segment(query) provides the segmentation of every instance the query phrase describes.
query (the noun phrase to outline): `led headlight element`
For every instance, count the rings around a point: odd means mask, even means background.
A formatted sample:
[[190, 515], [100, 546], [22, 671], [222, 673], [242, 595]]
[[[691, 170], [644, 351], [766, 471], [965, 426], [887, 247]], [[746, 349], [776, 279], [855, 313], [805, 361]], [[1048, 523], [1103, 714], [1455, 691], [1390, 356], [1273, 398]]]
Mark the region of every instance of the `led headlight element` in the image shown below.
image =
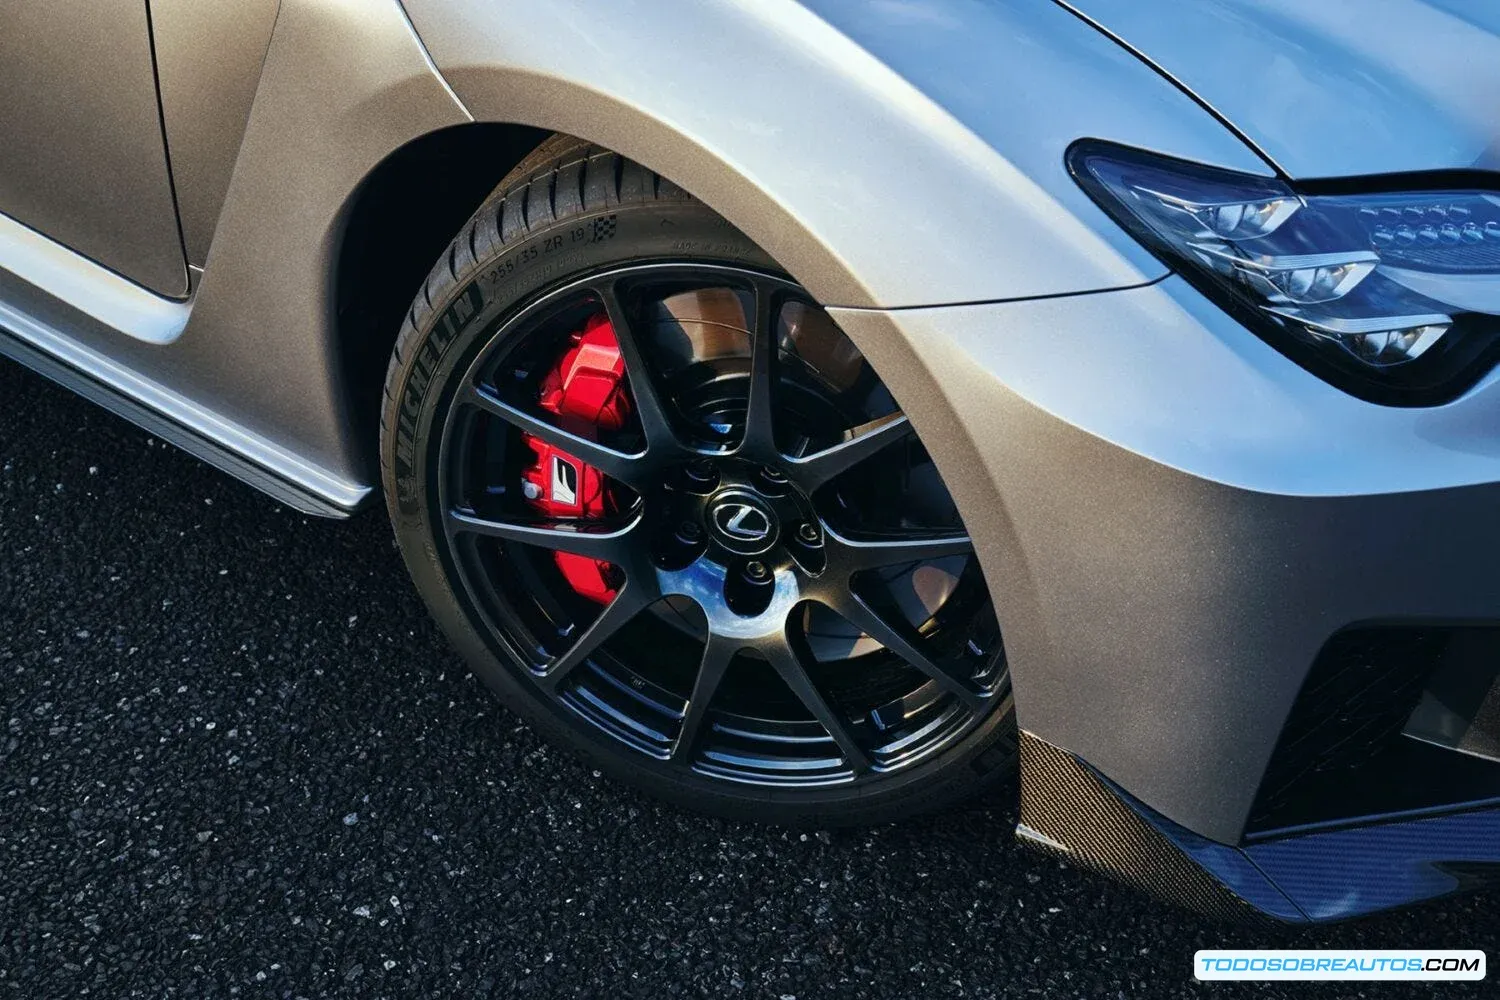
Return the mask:
[[[1147, 191], [1164, 208], [1163, 219], [1170, 225], [1175, 225], [1194, 237], [1216, 237], [1222, 239], [1247, 239], [1267, 235], [1288, 219], [1301, 205], [1299, 200], [1289, 197], [1274, 197], [1262, 201], [1196, 202], [1161, 192]], [[1170, 213], [1180, 213], [1175, 219]]]
[[1445, 401], [1471, 385], [1500, 350], [1500, 194], [1478, 190], [1378, 191], [1362, 194], [1322, 193], [1314, 186], [1300, 190], [1278, 179], [1222, 171], [1089, 140], [1070, 149], [1069, 161], [1075, 177], [1107, 211], [1162, 259], [1293, 359], [1351, 392], [1379, 402], [1417, 406]]
[[1190, 247], [1211, 259], [1210, 264], [1222, 263], [1228, 266], [1228, 272], [1264, 295], [1269, 302], [1307, 304], [1327, 302], [1344, 296], [1374, 270], [1379, 261], [1377, 254], [1366, 252], [1299, 255], [1257, 258], [1241, 256], [1219, 247], [1194, 243]]
[[1273, 309], [1273, 313], [1298, 322], [1314, 335], [1339, 344], [1370, 364], [1382, 367], [1415, 359], [1440, 339], [1453, 323], [1450, 316], [1439, 314], [1398, 317], [1372, 317], [1360, 319], [1312, 318], [1296, 311]]

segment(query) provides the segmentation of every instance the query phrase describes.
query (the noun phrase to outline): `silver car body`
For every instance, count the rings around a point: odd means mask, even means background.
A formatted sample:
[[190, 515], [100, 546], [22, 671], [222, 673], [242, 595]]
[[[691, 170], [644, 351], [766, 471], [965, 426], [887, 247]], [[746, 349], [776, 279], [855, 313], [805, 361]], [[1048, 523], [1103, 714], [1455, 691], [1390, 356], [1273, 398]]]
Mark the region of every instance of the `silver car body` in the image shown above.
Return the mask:
[[[1237, 844], [1282, 723], [1319, 648], [1343, 624], [1391, 617], [1492, 618], [1500, 604], [1500, 519], [1479, 517], [1500, 498], [1500, 375], [1442, 407], [1399, 409], [1360, 401], [1301, 369], [1208, 301], [1108, 218], [1068, 175], [1063, 152], [1078, 137], [1100, 138], [1255, 175], [1306, 178], [1500, 166], [1500, 13], [1456, 0], [1218, 0], [1190, 5], [1156, 0], [668, 0], [615, 4], [590, 0], [276, 0], [214, 4], [151, 0], [165, 149], [135, 149], [128, 172], [98, 160], [67, 164], [66, 183], [104, 205], [133, 201], [142, 217], [86, 232], [13, 193], [45, 172], [0, 184], [0, 346], [304, 510], [344, 515], [371, 496], [374, 429], [355, 414], [336, 274], [362, 184], [398, 149], [486, 121], [577, 134], [650, 166], [698, 196], [764, 247], [827, 306], [895, 392], [935, 455], [972, 531], [1005, 629], [1021, 729], [1073, 754], [1156, 813], [1214, 842]], [[98, 115], [104, 143], [141, 126], [114, 109], [143, 72], [122, 53], [81, 80], [26, 57], [0, 65], [0, 83], [80, 92]], [[0, 126], [60, 155], [88, 152], [62, 119], [9, 111]], [[179, 228], [162, 229], [163, 166], [169, 165]], [[137, 2], [103, 3], [141, 43]], [[1442, 527], [1458, 518], [1472, 528], [1461, 546]], [[41, 31], [54, 6], [27, 4]]]

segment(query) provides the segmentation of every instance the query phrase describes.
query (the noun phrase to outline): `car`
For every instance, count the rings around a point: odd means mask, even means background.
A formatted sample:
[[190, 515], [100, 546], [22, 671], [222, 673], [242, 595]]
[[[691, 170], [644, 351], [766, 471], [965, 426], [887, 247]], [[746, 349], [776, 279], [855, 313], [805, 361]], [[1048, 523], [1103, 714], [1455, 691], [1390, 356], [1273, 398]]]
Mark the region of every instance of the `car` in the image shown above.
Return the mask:
[[1500, 873], [1500, 112], [1500, 9], [1450, 0], [1013, 0], [663, 0], [650, 4], [468, 0], [122, 0], [94, 5], [20, 4], [0, 41], [0, 350], [301, 512], [342, 519], [383, 505], [418, 593], [474, 671], [539, 732], [631, 786], [705, 814], [807, 827], [887, 822], [1019, 792], [1019, 839], [1209, 913], [1297, 922], [1339, 919], [1449, 894]]

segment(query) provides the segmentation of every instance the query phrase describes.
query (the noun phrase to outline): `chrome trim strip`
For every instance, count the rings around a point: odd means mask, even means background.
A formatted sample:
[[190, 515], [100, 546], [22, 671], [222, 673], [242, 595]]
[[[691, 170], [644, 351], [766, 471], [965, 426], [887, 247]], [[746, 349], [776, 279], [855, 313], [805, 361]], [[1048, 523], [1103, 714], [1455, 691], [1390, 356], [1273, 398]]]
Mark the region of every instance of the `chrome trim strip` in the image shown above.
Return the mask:
[[43, 292], [66, 303], [98, 321], [133, 338], [153, 344], [168, 344], [180, 337], [191, 313], [191, 302], [163, 298], [7, 216], [0, 214], [0, 268]]
[[[369, 496], [372, 488], [338, 477], [186, 397], [146, 378], [0, 301], [0, 336], [8, 335], [194, 435], [343, 512], [352, 512]], [[214, 462], [250, 484], [284, 498], [266, 484], [236, 468]]]

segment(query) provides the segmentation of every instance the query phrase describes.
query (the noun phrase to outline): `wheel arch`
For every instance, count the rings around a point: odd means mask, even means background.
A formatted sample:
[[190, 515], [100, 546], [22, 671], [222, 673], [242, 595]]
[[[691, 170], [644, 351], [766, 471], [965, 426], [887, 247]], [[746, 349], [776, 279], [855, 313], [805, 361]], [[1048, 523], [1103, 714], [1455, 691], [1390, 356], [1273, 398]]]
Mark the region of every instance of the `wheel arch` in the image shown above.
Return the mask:
[[348, 414], [362, 466], [375, 469], [381, 385], [403, 318], [439, 256], [502, 178], [552, 133], [511, 123], [473, 122], [424, 133], [392, 151], [367, 174], [347, 200], [331, 257], [331, 286], [333, 337], [341, 383], [346, 387]]
[[[560, 131], [507, 122], [477, 122], [444, 128], [412, 139], [382, 160], [349, 196], [333, 259], [332, 287], [336, 343], [357, 444], [370, 468], [375, 468], [381, 385], [404, 317], [436, 262], [481, 203], [538, 144]], [[992, 566], [1000, 564], [994, 553], [1004, 551], [1007, 565], [1018, 549], [982, 478], [977, 442], [951, 405], [939, 374], [911, 351], [884, 311], [834, 307], [834, 314], [860, 351], [879, 365], [880, 373], [931, 448], [954, 497]], [[804, 276], [771, 253], [804, 286]], [[676, 171], [652, 168], [678, 184]], [[808, 234], [783, 232], [789, 240], [808, 239]], [[722, 215], [718, 204], [704, 202], [708, 208]], [[593, 136], [577, 137], [602, 146]]]
[[[539, 144], [552, 135], [569, 134], [632, 159], [690, 191], [680, 178], [690, 175], [713, 188], [760, 220], [752, 237], [783, 268], [827, 306], [838, 308], [843, 294], [860, 298], [844, 262], [789, 214], [768, 219], [755, 204], [766, 201], [765, 213], [782, 213], [770, 193], [736, 171], [733, 164], [699, 147], [683, 146], [684, 136], [655, 147], [643, 134], [670, 126], [638, 109], [621, 109], [610, 98], [598, 94], [590, 119], [600, 123], [595, 133], [518, 122], [476, 121], [424, 133], [391, 151], [349, 192], [329, 259], [329, 290], [336, 362], [361, 467], [375, 469], [381, 385], [403, 318], [437, 260], [488, 195]], [[851, 321], [865, 309], [844, 309], [846, 332], [865, 355], [886, 361], [881, 374], [899, 400], [924, 399], [917, 428], [949, 454], [968, 456], [975, 447], [961, 422], [932, 412], [947, 405], [946, 395], [932, 391], [938, 376], [904, 353], [898, 363], [873, 341], [895, 339], [882, 324]], [[953, 490], [962, 509], [972, 512], [979, 506], [970, 483]], [[603, 135], [645, 152], [646, 162], [599, 138]], [[711, 210], [728, 218], [721, 202], [694, 194]], [[574, 121], [534, 112], [526, 116], [530, 122]], [[967, 459], [947, 457], [946, 479]], [[772, 248], [760, 242], [773, 233]]]

